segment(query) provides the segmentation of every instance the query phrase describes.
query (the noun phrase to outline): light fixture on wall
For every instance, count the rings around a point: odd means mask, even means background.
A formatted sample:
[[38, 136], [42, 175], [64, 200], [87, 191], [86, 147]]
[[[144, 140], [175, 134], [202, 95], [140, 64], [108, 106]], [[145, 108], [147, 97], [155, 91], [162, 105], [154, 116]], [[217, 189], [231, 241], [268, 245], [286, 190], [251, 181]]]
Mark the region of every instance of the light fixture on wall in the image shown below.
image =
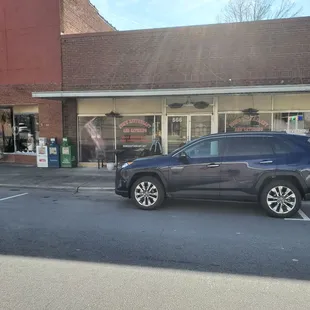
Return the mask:
[[122, 118], [122, 117], [119, 113], [112, 111], [111, 112], [104, 114], [108, 117], [114, 118], [112, 117], [117, 118]]
[[204, 101], [192, 101], [190, 97], [188, 97], [186, 101], [186, 103], [179, 103], [175, 102], [175, 103], [168, 104], [168, 107], [174, 109], [180, 108], [184, 106], [192, 106], [196, 108], [197, 109], [205, 109], [212, 104], [209, 103]]
[[167, 105], [170, 107], [168, 108], [175, 109], [183, 107], [184, 104], [182, 103], [172, 103]]
[[210, 104], [204, 101], [196, 101], [198, 102], [194, 102], [193, 105], [196, 109], [206, 109], [209, 105]]
[[259, 115], [259, 110], [253, 108], [250, 108], [242, 110], [242, 112], [244, 115], [253, 116]]

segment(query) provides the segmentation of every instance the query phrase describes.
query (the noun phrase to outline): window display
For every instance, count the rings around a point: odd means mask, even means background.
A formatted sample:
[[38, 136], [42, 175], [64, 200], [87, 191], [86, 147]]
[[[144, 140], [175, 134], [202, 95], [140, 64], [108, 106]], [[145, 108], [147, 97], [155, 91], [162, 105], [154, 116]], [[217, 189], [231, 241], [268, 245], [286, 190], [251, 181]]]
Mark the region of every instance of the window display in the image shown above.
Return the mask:
[[14, 116], [15, 124], [15, 138], [16, 152], [31, 153], [36, 153], [36, 145], [38, 145], [39, 133], [39, 125], [38, 114], [18, 114]]
[[254, 131], [271, 131], [271, 127], [272, 113], [260, 113], [256, 115], [248, 115], [241, 113], [230, 113], [226, 114], [219, 114], [219, 132], [231, 132]]
[[121, 151], [125, 151], [127, 153], [131, 153], [135, 156], [144, 156], [158, 154], [162, 154], [163, 150], [162, 149], [161, 124], [161, 116], [156, 116], [126, 116], [116, 119], [116, 132], [117, 150]]
[[14, 140], [13, 127], [12, 114], [12, 110], [8, 108], [0, 108], [0, 154], [1, 152], [8, 153], [13, 153], [14, 151]]
[[106, 161], [114, 161], [115, 154], [114, 153], [115, 148], [114, 137], [114, 117], [98, 116], [83, 116], [78, 118], [79, 134], [79, 160], [82, 162], [93, 162], [97, 161], [98, 155], [99, 153], [103, 155]]

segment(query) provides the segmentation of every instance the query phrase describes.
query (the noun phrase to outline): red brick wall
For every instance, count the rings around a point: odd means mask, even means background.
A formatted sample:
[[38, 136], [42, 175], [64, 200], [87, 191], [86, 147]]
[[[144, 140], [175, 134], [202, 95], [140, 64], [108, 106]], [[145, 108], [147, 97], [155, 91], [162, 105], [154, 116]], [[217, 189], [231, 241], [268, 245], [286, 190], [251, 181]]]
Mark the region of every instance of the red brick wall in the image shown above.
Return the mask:
[[63, 120], [62, 113], [62, 101], [56, 101], [48, 100], [45, 102], [39, 104], [39, 112], [40, 134], [41, 137], [52, 138], [54, 137], [57, 138], [57, 141], [61, 141], [63, 134], [63, 128], [62, 124]]
[[113, 31], [116, 29], [112, 26], [105, 20], [101, 17], [97, 9], [91, 4], [89, 0], [61, 0], [61, 32], [65, 34], [83, 33], [96, 32], [100, 32]]
[[59, 0], [29, 0], [25, 1], [15, 0], [0, 0], [0, 84], [45, 84], [56, 83], [61, 84], [61, 60]]
[[2, 162], [11, 163], [15, 163], [27, 165], [36, 165], [36, 156], [30, 155], [25, 155], [9, 154], [5, 154], [3, 159], [1, 159]]
[[[39, 91], [47, 91], [60, 90], [62, 81], [61, 49], [60, 38], [60, 11], [59, 0], [29, 0], [25, 1], [15, 0], [0, 0], [0, 106], [29, 105], [39, 105], [39, 112], [40, 134], [41, 136], [62, 138], [62, 107], [60, 102], [54, 102], [32, 98], [32, 92]], [[36, 156], [16, 155], [6, 155], [5, 161], [27, 164], [35, 164]]]
[[77, 145], [77, 103], [76, 99], [67, 99], [63, 104], [63, 133], [64, 137], [68, 137], [73, 144]]
[[310, 45], [308, 40], [310, 29], [310, 17], [242, 23], [170, 28], [145, 30], [68, 35], [62, 36], [63, 90], [130, 89], [225, 87], [236, 86], [265, 85], [310, 84]]

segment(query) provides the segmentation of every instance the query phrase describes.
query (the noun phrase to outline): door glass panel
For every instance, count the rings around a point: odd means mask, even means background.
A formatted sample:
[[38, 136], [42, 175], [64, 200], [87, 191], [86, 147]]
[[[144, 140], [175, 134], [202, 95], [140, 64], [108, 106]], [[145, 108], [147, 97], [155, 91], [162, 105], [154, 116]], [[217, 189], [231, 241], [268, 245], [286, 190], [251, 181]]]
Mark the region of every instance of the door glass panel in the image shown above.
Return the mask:
[[184, 151], [188, 157], [193, 158], [203, 158], [216, 157], [220, 156], [220, 145], [218, 144], [222, 144], [222, 139], [220, 140], [208, 140], [199, 142], [185, 149]]
[[192, 116], [191, 119], [191, 140], [204, 136], [211, 134], [211, 116], [209, 115], [203, 115], [199, 116]]
[[182, 144], [186, 143], [188, 138], [187, 131], [187, 116], [169, 116], [168, 119], [168, 151], [169, 153], [181, 146]]
[[254, 156], [273, 155], [274, 153], [269, 138], [257, 137], [233, 137], [227, 140], [228, 146], [227, 144], [226, 150], [224, 156]]

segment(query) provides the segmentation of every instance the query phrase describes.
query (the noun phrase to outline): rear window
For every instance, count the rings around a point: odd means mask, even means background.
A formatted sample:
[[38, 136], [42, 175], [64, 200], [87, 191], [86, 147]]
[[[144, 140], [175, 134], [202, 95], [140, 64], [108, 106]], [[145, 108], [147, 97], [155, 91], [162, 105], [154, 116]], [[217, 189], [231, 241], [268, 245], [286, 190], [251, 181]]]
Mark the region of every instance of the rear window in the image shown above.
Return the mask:
[[289, 141], [287, 141], [288, 144], [289, 142], [292, 144], [292, 148], [291, 152], [295, 151], [300, 151], [302, 150], [300, 148], [299, 150], [296, 148], [301, 147], [303, 151], [304, 150], [310, 150], [310, 138], [309, 136], [295, 135], [290, 135], [286, 136], [288, 137]]

